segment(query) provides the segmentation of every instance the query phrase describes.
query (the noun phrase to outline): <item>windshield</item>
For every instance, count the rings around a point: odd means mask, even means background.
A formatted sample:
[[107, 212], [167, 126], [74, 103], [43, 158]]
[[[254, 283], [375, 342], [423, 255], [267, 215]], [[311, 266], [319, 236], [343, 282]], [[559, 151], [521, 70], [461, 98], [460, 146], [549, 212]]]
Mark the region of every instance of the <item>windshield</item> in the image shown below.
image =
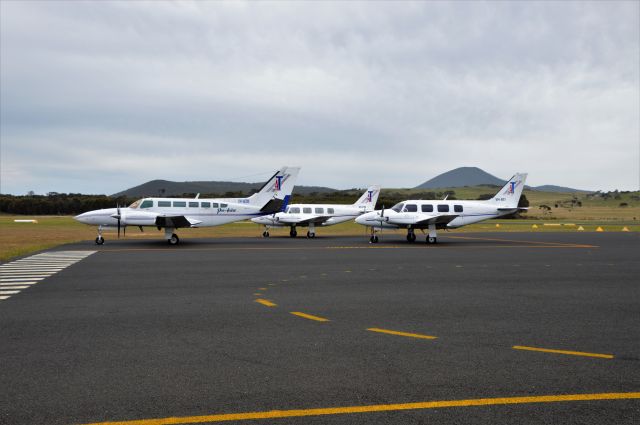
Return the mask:
[[404, 204], [403, 203], [399, 203], [397, 204], [391, 208], [393, 211], [397, 212], [401, 212]]
[[140, 204], [142, 200], [141, 198], [140, 200], [138, 200], [132, 203], [129, 207], [129, 208], [133, 209], [137, 209]]

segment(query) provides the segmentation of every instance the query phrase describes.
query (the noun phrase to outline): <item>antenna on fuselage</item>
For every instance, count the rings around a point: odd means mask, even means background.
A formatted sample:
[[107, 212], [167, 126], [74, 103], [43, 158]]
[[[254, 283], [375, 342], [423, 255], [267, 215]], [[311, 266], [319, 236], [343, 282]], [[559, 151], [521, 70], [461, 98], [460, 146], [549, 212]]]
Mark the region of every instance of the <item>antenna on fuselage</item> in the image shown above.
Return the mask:
[[198, 199], [200, 195], [200, 193], [198, 193], [195, 197], [195, 199]]

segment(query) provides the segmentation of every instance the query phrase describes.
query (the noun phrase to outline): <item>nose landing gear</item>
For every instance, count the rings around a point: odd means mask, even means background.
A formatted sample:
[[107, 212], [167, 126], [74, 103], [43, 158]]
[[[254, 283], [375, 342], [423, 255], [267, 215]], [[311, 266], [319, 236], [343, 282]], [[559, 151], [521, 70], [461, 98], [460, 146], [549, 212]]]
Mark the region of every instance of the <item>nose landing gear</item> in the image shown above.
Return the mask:
[[416, 236], [413, 228], [408, 228], [408, 230], [406, 238], [408, 242], [415, 242], [416, 238]]
[[102, 226], [98, 226], [98, 234], [95, 240], [96, 245], [100, 245], [104, 244], [104, 240], [105, 241], [102, 235]]

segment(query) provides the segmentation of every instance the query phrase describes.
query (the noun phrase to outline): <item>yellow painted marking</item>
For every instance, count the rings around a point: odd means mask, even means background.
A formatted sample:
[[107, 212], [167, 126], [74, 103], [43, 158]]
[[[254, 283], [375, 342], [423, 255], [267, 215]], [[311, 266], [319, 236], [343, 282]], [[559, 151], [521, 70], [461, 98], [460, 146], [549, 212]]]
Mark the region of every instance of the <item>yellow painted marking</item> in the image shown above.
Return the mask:
[[511, 348], [518, 350], [522, 350], [542, 352], [570, 355], [581, 356], [593, 357], [600, 358], [613, 359], [615, 356], [608, 354], [603, 354], [583, 352], [572, 351], [552, 349], [538, 348], [534, 347], [520, 346], [514, 346]]
[[276, 284], [268, 284], [268, 286], [276, 286]]
[[346, 270], [343, 272], [347, 273], [351, 273], [351, 270]]
[[268, 288], [264, 287], [262, 287], [257, 289], [264, 291], [268, 290]]
[[260, 296], [263, 294], [261, 293], [253, 293], [254, 296]]
[[312, 315], [300, 312], [291, 312], [291, 314], [308, 319], [321, 322], [327, 322], [330, 320], [328, 319], [317, 316]]
[[430, 409], [456, 407], [484, 406], [518, 404], [552, 403], [559, 402], [609, 400], [619, 400], [640, 399], [640, 392], [620, 393], [570, 394], [515, 397], [485, 398], [477, 399], [434, 401], [394, 404], [387, 404], [356, 406], [288, 410], [277, 410], [239, 413], [217, 414], [183, 417], [176, 417], [93, 423], [84, 425], [169, 425], [264, 419], [271, 419], [331, 415], [412, 410]]
[[278, 305], [266, 299], [261, 299], [259, 298], [254, 301], [256, 302], [269, 307], [274, 307]]
[[383, 329], [377, 328], [368, 328], [367, 330], [369, 331], [388, 334], [408, 337], [424, 339], [435, 339], [438, 337], [432, 336], [419, 334], [403, 332]]

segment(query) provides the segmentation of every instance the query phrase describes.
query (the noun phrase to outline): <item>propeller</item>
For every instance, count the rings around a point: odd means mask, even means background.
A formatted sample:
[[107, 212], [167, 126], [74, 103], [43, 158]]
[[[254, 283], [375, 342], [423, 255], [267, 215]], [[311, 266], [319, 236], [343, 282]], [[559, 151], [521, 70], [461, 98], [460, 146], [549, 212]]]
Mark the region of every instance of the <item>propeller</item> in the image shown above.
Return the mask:
[[117, 215], [116, 213], [117, 224], [118, 238], [120, 238], [121, 222], [121, 211], [119, 205], [117, 205]]

